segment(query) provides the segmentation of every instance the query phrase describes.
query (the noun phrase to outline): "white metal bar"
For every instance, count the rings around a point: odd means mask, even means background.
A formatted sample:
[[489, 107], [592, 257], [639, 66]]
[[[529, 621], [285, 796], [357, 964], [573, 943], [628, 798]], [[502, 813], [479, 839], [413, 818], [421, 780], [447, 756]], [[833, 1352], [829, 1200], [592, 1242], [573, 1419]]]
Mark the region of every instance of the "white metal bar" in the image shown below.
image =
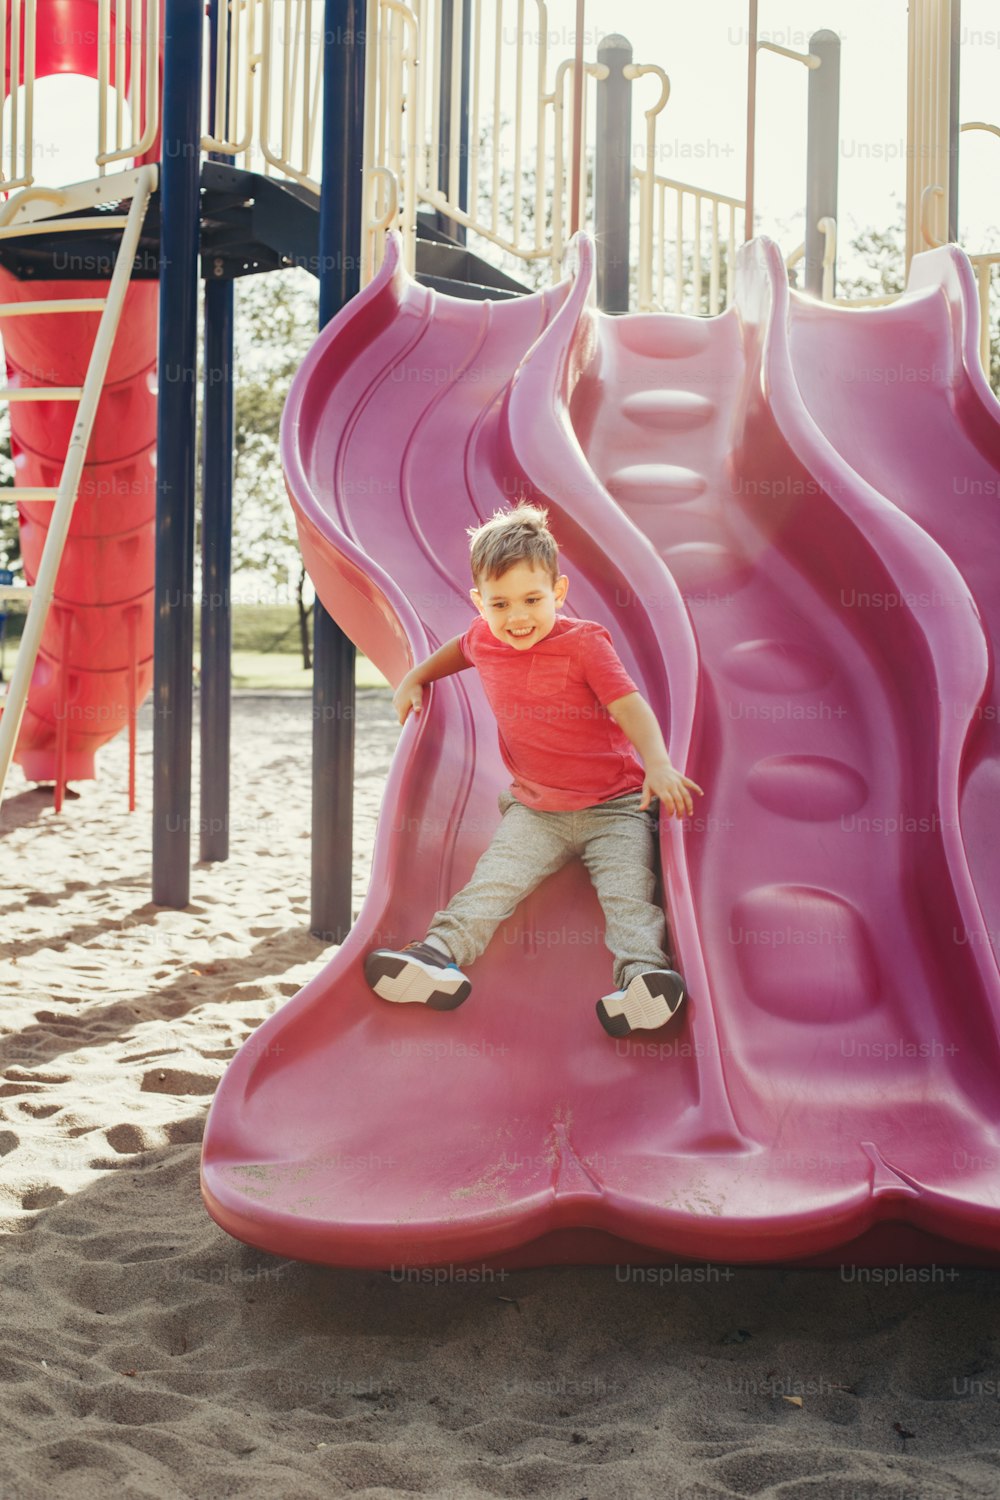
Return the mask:
[[431, 42], [431, 74], [432, 80], [430, 96], [431, 140], [431, 152], [429, 160], [429, 176], [428, 187], [433, 194], [439, 191], [440, 119], [439, 103], [441, 95], [441, 31], [442, 25], [441, 0], [437, 0], [433, 5], [434, 24], [433, 35]]
[[83, 393], [83, 387], [8, 387], [0, 388], [0, 399], [15, 402], [27, 402], [80, 400]]
[[368, 40], [365, 55], [365, 76], [362, 161], [363, 167], [362, 211], [361, 286], [366, 286], [374, 276], [381, 261], [379, 245], [376, 240], [375, 207], [371, 200], [375, 182], [373, 152], [375, 122], [376, 32], [379, 0], [368, 0], [366, 14], [366, 33]]
[[463, 29], [464, 5], [455, 5], [453, 13], [450, 149], [449, 158], [449, 196], [457, 204], [460, 198], [461, 152], [461, 128]]
[[694, 311], [696, 315], [701, 315], [702, 275], [701, 252], [702, 208], [702, 193], [694, 193], [694, 244], [692, 280], [693, 284]]
[[131, 205], [86, 374], [80, 406], [76, 416], [59, 485], [60, 494], [52, 513], [34, 587], [34, 595], [27, 617], [0, 725], [0, 799], [3, 793], [26, 704], [29, 687], [51, 602], [100, 397], [103, 391], [110, 356], [130, 280], [142, 225], [151, 195], [155, 190], [158, 178], [156, 165], [142, 167], [139, 186]]
[[665, 305], [666, 228], [666, 195], [662, 190], [657, 189], [655, 201], [659, 228], [657, 243], [658, 247], [657, 268], [656, 297], [657, 304], [662, 309]]
[[12, 23], [11, 34], [10, 100], [11, 104], [11, 169], [10, 176], [12, 181], [24, 181], [24, 174], [18, 173], [18, 152], [20, 64], [21, 8], [22, 0], [11, 0]]
[[35, 221], [28, 223], [3, 226], [0, 230], [0, 238], [11, 238], [25, 235], [61, 232], [70, 232], [83, 229], [90, 230], [96, 229], [121, 228], [126, 222], [126, 216], [108, 215], [107, 216], [60, 220], [56, 219]]
[[481, 78], [482, 0], [474, 0], [472, 20], [472, 35], [470, 43], [471, 71], [469, 137], [469, 201], [478, 218], [480, 205], [480, 158], [481, 154], [480, 139]]
[[718, 200], [712, 200], [711, 239], [710, 284], [709, 297], [709, 313], [713, 316], [717, 315], [719, 310], [720, 265], [719, 213]]
[[109, 84], [110, 18], [110, 0], [99, 0], [97, 17], [98, 33], [97, 53], [98, 57], [98, 147], [97, 162], [102, 172], [107, 155], [107, 96]]
[[735, 209], [730, 205], [728, 210], [729, 216], [729, 222], [726, 266], [727, 270], [726, 283], [726, 306], [729, 307], [733, 302], [735, 291], [735, 266], [736, 248]]
[[[8, 54], [7, 43], [7, 7], [5, 3], [0, 8], [0, 57], [6, 58]], [[0, 172], [3, 172], [4, 158], [4, 150], [6, 143], [4, 137], [3, 112], [0, 107]]]
[[34, 182], [34, 148], [33, 144], [35, 61], [35, 42], [36, 0], [27, 0], [25, 38], [25, 176], [29, 182]]
[[28, 302], [0, 303], [0, 317], [9, 317], [70, 312], [84, 312], [101, 311], [105, 305], [105, 298], [69, 298], [32, 303]]
[[550, 94], [547, 87], [547, 8], [544, 0], [537, 0], [539, 13], [537, 33], [539, 38], [537, 85], [537, 131], [535, 165], [536, 186], [535, 191], [535, 235], [534, 256], [543, 249], [545, 223], [545, 171], [548, 160], [546, 150], [547, 126], [547, 108], [554, 103], [554, 92]]
[[494, 38], [494, 97], [492, 139], [493, 161], [492, 165], [491, 216], [491, 228], [494, 234], [499, 233], [500, 171], [501, 139], [501, 113], [500, 109], [502, 68], [502, 12], [503, 0], [496, 0]]
[[[105, 203], [117, 203], [131, 198], [139, 181], [142, 168], [120, 171], [110, 177], [103, 175], [57, 189], [36, 185], [24, 188], [16, 193], [0, 206], [0, 225], [24, 225], [50, 219], [55, 214], [61, 214]], [[109, 222], [102, 218], [101, 225]]]
[[141, 0], [130, 0], [129, 18], [131, 38], [130, 71], [130, 106], [132, 114], [133, 134], [137, 129], [141, 130], [142, 72], [142, 60], [141, 37], [142, 17]]
[[124, 133], [126, 34], [123, 20], [124, 0], [115, 0], [115, 146], [116, 152], [122, 149]]
[[675, 189], [676, 195], [675, 277], [675, 311], [682, 312], [684, 282], [683, 259], [684, 225], [684, 189]]
[[302, 97], [302, 161], [307, 172], [310, 164], [308, 146], [310, 138], [310, 110], [312, 89], [311, 84], [312, 44], [312, 7], [311, 0], [305, 0], [304, 11], [304, 39]]
[[802, 53], [771, 42], [763, 41], [758, 41], [757, 45], [759, 50], [768, 50], [777, 54], [802, 63], [811, 71], [820, 66], [821, 59], [817, 55], [809, 53]]

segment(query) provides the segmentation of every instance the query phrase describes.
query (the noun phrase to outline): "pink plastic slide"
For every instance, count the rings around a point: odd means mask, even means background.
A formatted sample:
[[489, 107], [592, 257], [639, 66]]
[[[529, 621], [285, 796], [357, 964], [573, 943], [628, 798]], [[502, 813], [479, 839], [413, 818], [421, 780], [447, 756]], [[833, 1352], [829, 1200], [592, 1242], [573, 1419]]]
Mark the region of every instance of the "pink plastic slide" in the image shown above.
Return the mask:
[[593, 1004], [612, 985], [599, 908], [581, 866], [567, 867], [524, 902], [473, 968], [473, 996], [454, 1013], [382, 1003], [366, 989], [361, 960], [371, 946], [422, 937], [429, 917], [465, 879], [498, 820], [497, 793], [506, 783], [494, 724], [473, 670], [439, 682], [403, 730], [386, 789], [368, 898], [350, 936], [323, 972], [253, 1035], [223, 1077], [208, 1119], [201, 1186], [210, 1213], [232, 1235], [274, 1253], [338, 1265], [527, 1264], [691, 1257], [746, 1261], [993, 1259], [1000, 1229], [999, 871], [992, 860], [1000, 785], [993, 655], [1000, 599], [1000, 411], [977, 364], [977, 299], [968, 261], [951, 248], [917, 258], [907, 296], [885, 309], [846, 312], [790, 293], [778, 248], [758, 239], [740, 253], [735, 305], [717, 319], [597, 313], [591, 241], [577, 237], [575, 275], [555, 289], [504, 304], [450, 300], [413, 282], [392, 236], [379, 275], [321, 335], [294, 382], [282, 428], [285, 469], [307, 566], [326, 607], [392, 681], [471, 619], [466, 528], [523, 494], [546, 502], [571, 582], [567, 608], [604, 623], [669, 734], [671, 757], [706, 789], [692, 820], [662, 824], [663, 892], [691, 999], [670, 1029], [614, 1042], [599, 1028]]

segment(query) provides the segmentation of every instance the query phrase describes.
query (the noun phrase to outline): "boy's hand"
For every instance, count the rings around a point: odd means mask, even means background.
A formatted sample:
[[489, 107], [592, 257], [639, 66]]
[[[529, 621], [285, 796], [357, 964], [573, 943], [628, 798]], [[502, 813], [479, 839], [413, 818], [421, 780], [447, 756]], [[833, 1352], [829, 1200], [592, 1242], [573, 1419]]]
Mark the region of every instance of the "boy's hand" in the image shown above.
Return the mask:
[[400, 724], [404, 724], [411, 710], [417, 713], [421, 711], [423, 692], [423, 686], [408, 673], [402, 680], [393, 695], [392, 702]]
[[692, 791], [704, 796], [702, 789], [694, 782], [680, 773], [669, 763], [661, 764], [655, 763], [646, 767], [640, 810], [647, 808], [654, 796], [658, 798], [666, 817], [675, 815], [679, 818], [693, 815]]

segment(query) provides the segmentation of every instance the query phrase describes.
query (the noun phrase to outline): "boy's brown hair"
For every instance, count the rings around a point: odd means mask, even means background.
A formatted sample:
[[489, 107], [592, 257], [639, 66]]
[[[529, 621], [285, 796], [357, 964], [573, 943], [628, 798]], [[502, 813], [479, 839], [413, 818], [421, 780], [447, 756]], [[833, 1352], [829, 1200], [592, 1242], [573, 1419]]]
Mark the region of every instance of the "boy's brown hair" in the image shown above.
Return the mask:
[[472, 574], [477, 587], [481, 579], [495, 579], [520, 562], [528, 562], [548, 572], [554, 583], [558, 576], [558, 546], [548, 527], [548, 510], [542, 507], [526, 503], [520, 503], [507, 510], [495, 512], [490, 519], [476, 527], [467, 528], [470, 540]]

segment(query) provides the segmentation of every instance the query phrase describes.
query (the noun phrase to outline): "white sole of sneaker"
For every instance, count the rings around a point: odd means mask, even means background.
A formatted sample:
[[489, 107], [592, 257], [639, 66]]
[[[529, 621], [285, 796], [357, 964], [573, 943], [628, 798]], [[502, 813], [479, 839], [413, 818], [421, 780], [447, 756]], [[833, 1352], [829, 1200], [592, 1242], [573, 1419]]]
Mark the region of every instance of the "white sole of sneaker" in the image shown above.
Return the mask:
[[382, 998], [393, 1003], [414, 1003], [427, 1004], [437, 996], [452, 998], [470, 981], [457, 970], [444, 969], [427, 964], [416, 958], [410, 958], [401, 964], [394, 974], [384, 973], [371, 985], [374, 992]]
[[643, 976], [639, 975], [634, 978], [623, 995], [614, 994], [603, 997], [602, 1003], [609, 1018], [623, 1017], [630, 1030], [643, 1029], [658, 1029], [671, 1019], [679, 1007], [681, 1000], [650, 991]]

